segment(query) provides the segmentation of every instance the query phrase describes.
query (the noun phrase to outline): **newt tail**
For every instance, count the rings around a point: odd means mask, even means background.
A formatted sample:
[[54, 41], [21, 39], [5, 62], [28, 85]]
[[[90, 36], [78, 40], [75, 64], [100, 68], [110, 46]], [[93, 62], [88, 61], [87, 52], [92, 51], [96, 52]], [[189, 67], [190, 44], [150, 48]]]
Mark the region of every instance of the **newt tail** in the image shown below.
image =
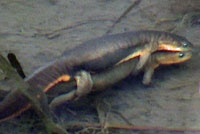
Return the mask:
[[[41, 68], [24, 80], [28, 83], [29, 83], [29, 89], [27, 90], [35, 90], [34, 92], [38, 90], [36, 89], [43, 89], [43, 92], [47, 92], [51, 89], [57, 84], [61, 82], [68, 82], [71, 80], [71, 76], [70, 76], [66, 74], [67, 70], [64, 70], [67, 68], [63, 68], [63, 70], [60, 69], [62, 69], [59, 65], [58, 61], [54, 61], [49, 64], [48, 65]], [[30, 109], [31, 105], [28, 99], [20, 92], [19, 92], [18, 89], [11, 91], [0, 104], [0, 122], [2, 122], [15, 117], [19, 115], [25, 111], [29, 109]], [[38, 99], [40, 98], [40, 94], [38, 92]], [[50, 74], [48, 73], [51, 72]], [[66, 75], [61, 75], [64, 74]]]

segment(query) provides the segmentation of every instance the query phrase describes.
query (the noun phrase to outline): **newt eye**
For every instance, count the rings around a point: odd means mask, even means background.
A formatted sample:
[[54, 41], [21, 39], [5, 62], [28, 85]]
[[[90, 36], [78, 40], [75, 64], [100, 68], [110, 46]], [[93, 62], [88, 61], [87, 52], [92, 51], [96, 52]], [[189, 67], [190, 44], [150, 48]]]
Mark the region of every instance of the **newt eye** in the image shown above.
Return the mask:
[[179, 53], [179, 57], [181, 58], [185, 56], [184, 55], [183, 53]]
[[184, 42], [183, 43], [183, 47], [187, 47], [188, 45], [188, 43]]

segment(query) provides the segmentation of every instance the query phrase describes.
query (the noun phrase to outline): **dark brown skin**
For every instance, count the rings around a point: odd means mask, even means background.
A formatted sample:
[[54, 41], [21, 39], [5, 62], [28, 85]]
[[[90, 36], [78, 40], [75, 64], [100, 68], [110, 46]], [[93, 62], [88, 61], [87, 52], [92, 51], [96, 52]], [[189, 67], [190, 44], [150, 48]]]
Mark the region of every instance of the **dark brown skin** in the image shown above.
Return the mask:
[[[80, 70], [84, 70], [90, 72], [103, 72], [116, 67], [117, 68], [124, 67], [124, 65], [131, 63], [135, 58], [139, 57], [139, 61], [140, 65], [145, 64], [150, 54], [154, 52], [159, 50], [166, 51], [181, 52], [190, 51], [192, 46], [191, 43], [184, 38], [173, 34], [163, 32], [151, 31], [141, 31], [139, 32], [131, 32], [105, 36], [92, 40], [88, 41], [73, 49], [66, 52], [59, 58], [42, 67], [36, 71], [30, 76], [25, 80], [29, 84], [31, 88], [36, 89], [42, 89], [46, 93], [53, 88], [53, 87], [61, 82], [67, 82], [74, 81], [74, 77]], [[2, 102], [7, 105], [5, 106], [1, 105], [0, 116], [0, 122], [8, 117], [13, 117], [18, 115], [22, 112], [30, 108], [30, 103], [23, 100], [23, 95], [14, 95], [17, 93], [13, 92]], [[11, 109], [6, 109], [10, 107], [9, 103], [5, 103], [5, 101], [10, 101], [9, 97], [16, 100], [12, 106], [18, 106]], [[114, 81], [118, 81], [125, 77], [129, 74], [122, 71], [119, 80]], [[10, 110], [8, 114], [5, 114], [7, 110]], [[105, 74], [100, 77], [104, 77]], [[136, 66], [136, 70], [138, 69]], [[19, 106], [16, 105], [20, 104]]]
[[[96, 91], [104, 89], [120, 81], [125, 78], [132, 73], [133, 70], [135, 70], [139, 58], [136, 57], [136, 58], [118, 66], [113, 66], [115, 67], [100, 73], [92, 75], [93, 85], [93, 90], [91, 91]], [[157, 52], [153, 54], [149, 60], [146, 66], [145, 71], [144, 79], [145, 79], [151, 80], [152, 74], [153, 76], [153, 71], [160, 65], [168, 65], [181, 63], [186, 61], [190, 59], [192, 55], [191, 52], [180, 53], [178, 52]], [[76, 85], [76, 83], [75, 81], [71, 81], [71, 82], [67, 84], [59, 90], [53, 91], [53, 87], [50, 92], [51, 93], [46, 93], [52, 98], [53, 95], [55, 98], [52, 102], [50, 106], [52, 108], [54, 108], [59, 105], [63, 103], [65, 98], [59, 97], [61, 98], [56, 98], [57, 95], [60, 94], [67, 92], [68, 92], [73, 89]], [[17, 98], [14, 96], [20, 96], [18, 95], [12, 95], [12, 98], [13, 96], [15, 100]], [[10, 110], [9, 108], [9, 104], [7, 104], [8, 108], [5, 108]], [[28, 107], [23, 110], [27, 110], [30, 106], [28, 106]], [[25, 104], [26, 103], [18, 102], [19, 103]], [[150, 71], [151, 73], [148, 72]]]
[[155, 31], [139, 31], [137, 32], [129, 32], [110, 35], [105, 36], [91, 40], [87, 41], [75, 48], [64, 53], [62, 59], [65, 64], [79, 70], [82, 69], [92, 71], [101, 71], [108, 68], [113, 66], [121, 61], [125, 60], [127, 56], [134, 55], [133, 58], [140, 56], [141, 59], [142, 53], [148, 53], [144, 50], [149, 49], [151, 53], [158, 51], [174, 51], [178, 52], [189, 51], [192, 49], [192, 44], [188, 40], [183, 37], [173, 34], [165, 32]]
[[[157, 50], [168, 51], [174, 51], [178, 52], [191, 51], [193, 45], [183, 37], [173, 34], [164, 32], [154, 31], [139, 31], [137, 32], [129, 32], [112, 35], [109, 35], [87, 41], [71, 50], [64, 52], [62, 56], [59, 58], [42, 67], [29, 76], [26, 80], [32, 87], [36, 85], [42, 89], [46, 92], [47, 90], [51, 88], [52, 83], [56, 81], [60, 76], [64, 75], [66, 76], [64, 81], [68, 82], [69, 80], [73, 79], [77, 72], [84, 70], [88, 72], [100, 72], [108, 69], [133, 59], [136, 57], [140, 57], [139, 61], [141, 61], [143, 65], [146, 63], [145, 59], [147, 60], [148, 54], [150, 54]], [[143, 61], [141, 57], [146, 57]], [[151, 50], [144, 51], [149, 48]], [[56, 83], [53, 84], [54, 86]], [[140, 69], [136, 68], [138, 70]], [[59, 81], [56, 82], [59, 83]]]
[[[131, 74], [134, 69], [135, 71], [138, 61], [139, 61], [139, 57], [137, 57], [133, 60], [131, 60], [125, 63], [110, 69], [103, 72], [92, 75], [93, 84], [93, 88], [92, 91], [101, 91], [101, 90], [111, 86], [122, 80]], [[144, 76], [143, 83], [145, 84], [149, 84], [151, 80], [151, 78], [155, 69], [159, 67], [161, 65], [167, 65], [178, 64], [184, 62], [188, 60], [192, 57], [192, 53], [190, 52], [186, 52], [182, 53], [178, 52], [155, 52], [150, 58], [145, 68], [144, 69]], [[66, 98], [61, 96], [62, 97], [58, 97], [53, 100], [50, 105], [51, 108], [55, 108], [56, 106], [60, 105], [65, 102]], [[66, 89], [73, 89], [72, 86], [73, 88], [76, 84], [76, 82], [74, 81], [72, 81], [70, 87], [64, 88]], [[64, 91], [62, 90], [56, 90], [55, 92], [58, 94], [64, 93]], [[51, 94], [56, 94], [52, 91], [53, 93]], [[63, 90], [64, 87], [62, 87]]]

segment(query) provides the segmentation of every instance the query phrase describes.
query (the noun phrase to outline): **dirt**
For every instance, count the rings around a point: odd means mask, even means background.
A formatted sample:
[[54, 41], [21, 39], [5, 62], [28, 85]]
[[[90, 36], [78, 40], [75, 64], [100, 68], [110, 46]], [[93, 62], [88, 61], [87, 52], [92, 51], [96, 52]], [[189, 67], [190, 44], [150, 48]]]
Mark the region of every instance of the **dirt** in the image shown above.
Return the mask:
[[[131, 77], [119, 83], [111, 89], [84, 97], [77, 102], [59, 107], [56, 111], [59, 120], [66, 126], [74, 122], [80, 122], [92, 124], [99, 123], [102, 125], [122, 125], [132, 124], [138, 126], [154, 126], [166, 128], [199, 129], [200, 121], [200, 96], [199, 91], [200, 85], [200, 62], [198, 62], [200, 57], [200, 37], [200, 1], [192, 0], [176, 0], [172, 1], [164, 0], [157, 1], [151, 0], [141, 0], [141, 2], [136, 6], [112, 29], [111, 33], [117, 33], [127, 31], [134, 31], [144, 29], [162, 30], [172, 32], [184, 36], [195, 45], [195, 51], [191, 60], [183, 64], [172, 66], [162, 67], [155, 72], [151, 86], [144, 86], [141, 82], [142, 73], [137, 77]], [[87, 0], [81, 1], [67, 0], [31, 0], [27, 1], [23, 0], [0, 0], [0, 53], [6, 56], [10, 52], [15, 53], [22, 65], [26, 75], [31, 74], [34, 70], [62, 54], [63, 51], [70, 49], [89, 39], [104, 35], [107, 31], [124, 11], [135, 1], [133, 0]], [[34, 113], [34, 111], [28, 111], [18, 118], [0, 124], [0, 134], [23, 133], [45, 133], [40, 121]], [[144, 131], [118, 130], [112, 130], [108, 133], [142, 133], [154, 133], [155, 130]], [[106, 130], [102, 131], [93, 128], [83, 131], [86, 133], [96, 132], [106, 133]], [[74, 133], [81, 131], [83, 129], [69, 129]], [[163, 130], [159, 133], [169, 133]], [[191, 133], [189, 130], [184, 133]], [[169, 132], [173, 134], [178, 132]]]

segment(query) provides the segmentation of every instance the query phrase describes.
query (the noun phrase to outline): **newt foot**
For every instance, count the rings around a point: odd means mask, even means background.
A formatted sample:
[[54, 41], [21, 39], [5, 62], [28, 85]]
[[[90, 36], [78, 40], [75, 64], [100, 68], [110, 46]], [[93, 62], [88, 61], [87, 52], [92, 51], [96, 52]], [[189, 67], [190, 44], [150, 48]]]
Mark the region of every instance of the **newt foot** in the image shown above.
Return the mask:
[[77, 76], [75, 76], [75, 77], [77, 84], [77, 89], [76, 94], [78, 98], [77, 99], [82, 96], [87, 94], [91, 92], [93, 86], [93, 82], [91, 78], [91, 76], [88, 72], [84, 71], [80, 71], [82, 72], [79, 72]]
[[93, 86], [93, 82], [91, 78], [91, 76], [88, 72], [84, 71], [82, 71], [78, 73], [75, 77], [76, 82], [77, 84], [77, 88], [76, 90], [72, 90], [71, 92], [61, 95], [53, 99], [49, 106], [51, 109], [55, 109], [56, 106], [57, 108], [57, 106], [67, 102], [70, 101], [76, 100], [85, 95], [86, 95], [91, 92]]

